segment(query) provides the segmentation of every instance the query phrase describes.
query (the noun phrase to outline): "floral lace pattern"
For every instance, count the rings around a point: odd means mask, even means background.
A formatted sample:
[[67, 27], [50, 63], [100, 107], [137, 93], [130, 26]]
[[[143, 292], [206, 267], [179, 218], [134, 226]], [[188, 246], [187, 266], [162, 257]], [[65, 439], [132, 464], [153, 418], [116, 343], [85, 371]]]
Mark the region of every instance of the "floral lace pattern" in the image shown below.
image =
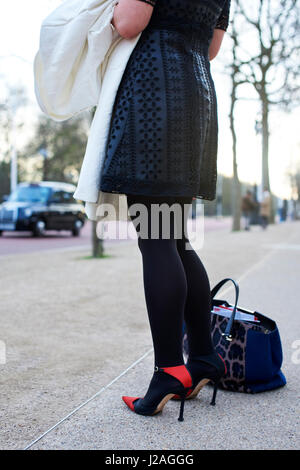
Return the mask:
[[227, 30], [229, 22], [230, 2], [230, 0], [227, 0], [225, 3], [221, 13], [219, 17], [215, 26], [215, 28], [224, 30], [225, 31]]
[[116, 96], [110, 127], [106, 154], [101, 171], [100, 187], [102, 191], [129, 194], [184, 196], [193, 196], [210, 200], [215, 199], [218, 126], [217, 119], [217, 101], [208, 56], [209, 43], [216, 25], [228, 1], [220, 0], [158, 0], [149, 24], [142, 34], [129, 59]]

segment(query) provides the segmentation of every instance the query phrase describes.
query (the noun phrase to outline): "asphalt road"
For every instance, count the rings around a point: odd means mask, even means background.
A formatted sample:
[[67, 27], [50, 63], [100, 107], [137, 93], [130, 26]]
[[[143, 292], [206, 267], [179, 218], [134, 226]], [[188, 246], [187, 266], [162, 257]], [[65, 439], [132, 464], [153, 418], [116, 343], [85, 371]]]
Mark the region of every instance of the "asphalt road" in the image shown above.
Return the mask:
[[[69, 231], [63, 231], [59, 232], [53, 231], [48, 231], [44, 236], [37, 238], [32, 236], [30, 232], [4, 232], [0, 238], [0, 256], [10, 255], [15, 254], [30, 253], [53, 250], [76, 249], [89, 248], [91, 244], [91, 237], [92, 225], [90, 221], [87, 221], [83, 229], [82, 229], [80, 237], [75, 237], [71, 236]], [[219, 219], [212, 217], [205, 217], [205, 230], [207, 231], [224, 229], [230, 227], [231, 219], [228, 217], [219, 218]], [[110, 240], [106, 243], [113, 243], [117, 240]], [[121, 223], [127, 225], [126, 221]]]

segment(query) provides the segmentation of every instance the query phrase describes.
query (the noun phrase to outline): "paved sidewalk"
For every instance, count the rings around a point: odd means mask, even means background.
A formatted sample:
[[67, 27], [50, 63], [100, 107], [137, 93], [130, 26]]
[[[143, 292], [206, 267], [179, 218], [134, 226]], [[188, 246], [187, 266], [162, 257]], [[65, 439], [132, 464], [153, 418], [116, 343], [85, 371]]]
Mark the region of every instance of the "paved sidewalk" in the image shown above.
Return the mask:
[[[154, 417], [141, 417], [130, 412], [121, 400], [121, 394], [141, 395], [145, 392], [153, 370], [153, 359], [151, 351], [132, 368], [133, 363], [143, 357], [152, 348], [143, 295], [141, 258], [135, 242], [108, 245], [107, 250], [111, 256], [102, 260], [85, 259], [86, 251], [48, 252], [6, 257], [1, 261], [1, 326], [0, 339], [7, 344], [7, 365], [0, 365], [1, 387], [0, 409], [2, 425], [0, 436], [0, 449], [23, 449], [93, 395], [102, 390], [96, 397], [32, 446], [32, 449], [231, 449], [299, 449], [299, 368], [293, 342], [300, 339], [298, 297], [300, 270], [300, 222], [271, 226], [264, 232], [257, 227], [250, 232], [229, 233], [227, 229], [206, 233], [203, 250], [198, 251], [207, 268], [212, 285], [225, 276], [231, 276], [239, 281], [241, 290], [240, 305], [261, 311], [277, 320], [283, 342], [284, 356], [283, 370], [287, 377], [288, 385], [279, 390], [256, 395], [241, 394], [219, 391], [216, 407], [209, 407], [211, 388], [205, 387], [197, 399], [186, 403], [184, 423], [177, 422], [178, 403], [169, 402], [161, 414]], [[227, 297], [232, 301], [232, 289], [228, 290]]]

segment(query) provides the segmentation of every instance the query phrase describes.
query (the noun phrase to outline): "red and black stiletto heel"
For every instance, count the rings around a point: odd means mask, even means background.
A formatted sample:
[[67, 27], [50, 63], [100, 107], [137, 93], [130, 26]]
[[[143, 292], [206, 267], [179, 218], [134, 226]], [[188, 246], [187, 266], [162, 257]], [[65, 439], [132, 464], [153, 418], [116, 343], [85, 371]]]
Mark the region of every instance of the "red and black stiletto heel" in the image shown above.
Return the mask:
[[[227, 371], [225, 362], [221, 355], [215, 352], [209, 355], [206, 355], [189, 358], [186, 365], [192, 377], [193, 383], [193, 387], [188, 392], [186, 398], [187, 399], [195, 398], [203, 387], [208, 383], [212, 382], [214, 386], [212, 399], [210, 403], [213, 407], [216, 403], [216, 397], [220, 382], [221, 378], [225, 375]], [[177, 400], [180, 399], [180, 395], [175, 395], [173, 398]]]
[[185, 365], [182, 365], [174, 367], [165, 367], [163, 368], [155, 367], [155, 371], [146, 394], [143, 398], [123, 396], [122, 399], [131, 410], [138, 414], [148, 416], [152, 416], [162, 411], [167, 402], [176, 395], [181, 400], [180, 409], [178, 420], [183, 422], [184, 405], [186, 396], [192, 386], [192, 378], [190, 373]]

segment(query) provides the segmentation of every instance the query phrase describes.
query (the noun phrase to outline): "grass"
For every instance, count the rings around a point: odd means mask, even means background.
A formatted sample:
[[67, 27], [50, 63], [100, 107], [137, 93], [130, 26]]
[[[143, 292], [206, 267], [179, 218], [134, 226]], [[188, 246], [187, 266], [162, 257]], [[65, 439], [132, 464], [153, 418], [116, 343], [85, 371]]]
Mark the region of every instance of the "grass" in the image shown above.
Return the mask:
[[76, 258], [76, 259], [81, 260], [93, 260], [98, 259], [111, 258], [115, 257], [112, 255], [105, 254], [95, 257], [91, 255], [87, 256], [84, 256]]

